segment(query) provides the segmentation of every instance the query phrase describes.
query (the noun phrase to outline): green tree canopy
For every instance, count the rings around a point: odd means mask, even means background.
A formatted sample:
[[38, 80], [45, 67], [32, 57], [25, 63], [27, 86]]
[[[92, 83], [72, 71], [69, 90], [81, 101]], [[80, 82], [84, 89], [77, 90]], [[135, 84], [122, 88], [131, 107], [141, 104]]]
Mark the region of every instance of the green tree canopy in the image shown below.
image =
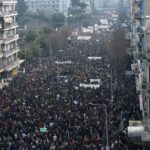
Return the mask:
[[72, 0], [71, 3], [71, 7], [69, 9], [69, 13], [75, 15], [76, 15], [84, 13], [87, 5], [83, 2], [82, 2], [79, 0]]
[[53, 26], [56, 27], [60, 27], [64, 25], [65, 23], [65, 16], [61, 13], [57, 13], [52, 16], [52, 20], [51, 21]]
[[27, 7], [25, 1], [23, 0], [17, 0], [17, 6], [18, 18], [17, 18], [20, 24], [21, 22], [21, 24], [24, 23], [25, 15], [27, 11]]
[[31, 42], [35, 40], [37, 36], [37, 33], [33, 31], [28, 31], [26, 34], [26, 36], [25, 41], [30, 43]]
[[122, 72], [124, 68], [123, 68], [125, 60], [127, 55], [126, 54], [126, 50], [129, 46], [129, 44], [127, 40], [125, 38], [125, 30], [121, 28], [116, 28], [118, 29], [114, 30], [111, 36], [111, 38], [109, 42], [108, 43], [109, 45], [108, 46], [109, 52], [108, 50], [109, 56], [109, 57], [111, 64], [113, 68], [117, 68], [115, 69], [116, 71], [118, 77]]

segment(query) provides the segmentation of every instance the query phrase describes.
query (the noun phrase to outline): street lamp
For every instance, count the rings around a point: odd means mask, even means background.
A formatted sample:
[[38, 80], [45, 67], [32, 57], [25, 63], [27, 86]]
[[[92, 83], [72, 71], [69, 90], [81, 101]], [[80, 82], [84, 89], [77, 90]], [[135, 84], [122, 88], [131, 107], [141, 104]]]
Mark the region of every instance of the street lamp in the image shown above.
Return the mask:
[[106, 150], [109, 150], [109, 144], [108, 131], [108, 119], [107, 106], [106, 104], [99, 104], [89, 103], [89, 105], [94, 106], [98, 106], [99, 107], [103, 106], [104, 108], [105, 116], [105, 120], [106, 132], [105, 130], [106, 134]]

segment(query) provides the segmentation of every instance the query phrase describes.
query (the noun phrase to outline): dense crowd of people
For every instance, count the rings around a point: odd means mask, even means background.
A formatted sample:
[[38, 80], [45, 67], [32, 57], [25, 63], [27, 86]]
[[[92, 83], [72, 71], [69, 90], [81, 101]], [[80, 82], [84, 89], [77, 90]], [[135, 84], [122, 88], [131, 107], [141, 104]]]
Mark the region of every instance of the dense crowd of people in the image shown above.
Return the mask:
[[[138, 148], [129, 143], [126, 129], [129, 119], [140, 119], [141, 113], [139, 109], [139, 105], [136, 93], [134, 79], [130, 78], [130, 82], [125, 78], [119, 79], [115, 85], [113, 85], [113, 98], [111, 94], [111, 69], [106, 49], [105, 48], [102, 35], [97, 35], [94, 33], [90, 41], [79, 41], [73, 38], [71, 40], [66, 50], [55, 50], [49, 55], [44, 55], [40, 57], [33, 58], [33, 60], [24, 64], [26, 72], [15, 77], [10, 85], [10, 86], [3, 88], [0, 92], [0, 150], [27, 150], [25, 149], [34, 150], [34, 149], [41, 150], [105, 150], [106, 144], [106, 129], [108, 126], [108, 133], [109, 145], [111, 150], [126, 150], [127, 148], [130, 150], [138, 150]], [[91, 79], [100, 79], [99, 88], [88, 88], [80, 87], [80, 83], [89, 84]], [[88, 60], [89, 56], [97, 56], [101, 57], [101, 60]], [[103, 104], [107, 105], [107, 113], [108, 125], [107, 127], [105, 120], [106, 117], [105, 108]], [[47, 128], [47, 132], [43, 133], [40, 132], [40, 128]], [[62, 62], [67, 61], [71, 61], [71, 63], [57, 64], [56, 61]]]

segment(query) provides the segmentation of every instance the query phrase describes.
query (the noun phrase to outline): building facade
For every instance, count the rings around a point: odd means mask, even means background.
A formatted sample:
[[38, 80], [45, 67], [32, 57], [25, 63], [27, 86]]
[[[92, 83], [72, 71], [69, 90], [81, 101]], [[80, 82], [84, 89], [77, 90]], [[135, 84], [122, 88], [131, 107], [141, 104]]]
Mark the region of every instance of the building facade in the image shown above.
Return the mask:
[[68, 8], [70, 7], [71, 1], [72, 0], [25, 0], [27, 7], [28, 5], [28, 10], [35, 12], [38, 10], [48, 9], [52, 9], [57, 12], [62, 12], [60, 13], [67, 14], [68, 12]]
[[18, 25], [16, 21], [17, 12], [16, 11], [16, 6], [17, 0], [3, 0], [1, 1], [0, 2], [0, 75], [1, 79], [0, 82], [4, 78], [12, 76], [16, 74], [19, 67], [23, 60], [18, 59], [18, 55], [19, 49], [17, 42], [18, 38], [19, 40], [19, 36], [17, 33], [17, 29]]
[[141, 111], [142, 117], [141, 125], [144, 127], [144, 131], [141, 132], [140, 143], [141, 141], [144, 145], [145, 144], [150, 141], [150, 1], [148, 0], [132, 0], [128, 1], [130, 4], [130, 14], [131, 18], [130, 25], [130, 31], [131, 47], [134, 57], [133, 63], [131, 66], [133, 73], [135, 74], [136, 88], [139, 98], [139, 106]]

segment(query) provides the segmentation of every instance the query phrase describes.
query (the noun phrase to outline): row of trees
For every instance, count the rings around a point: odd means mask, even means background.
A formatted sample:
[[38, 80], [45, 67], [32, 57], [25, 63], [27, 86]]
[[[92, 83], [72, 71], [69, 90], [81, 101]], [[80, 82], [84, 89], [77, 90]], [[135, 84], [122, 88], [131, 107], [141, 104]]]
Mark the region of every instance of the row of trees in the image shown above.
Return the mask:
[[89, 25], [92, 21], [92, 16], [91, 14], [87, 14], [86, 11], [87, 5], [86, 3], [81, 1], [82, 0], [71, 0], [71, 6], [68, 11], [68, 15], [69, 13], [67, 20], [68, 24], [73, 24], [83, 26], [87, 26], [88, 23]]
[[[25, 57], [29, 60], [34, 56], [35, 56], [39, 55], [39, 51], [46, 53], [49, 53], [49, 49], [53, 49], [53, 50], [66, 48], [67, 44], [67, 38], [69, 34], [69, 29], [66, 27], [64, 27], [66, 23], [70, 24], [85, 25], [89, 24], [89, 15], [86, 14], [86, 9], [87, 5], [79, 0], [72, 0], [71, 2], [71, 6], [69, 9], [68, 17], [64, 16], [62, 13], [58, 13], [53, 10], [46, 9], [40, 10], [39, 9], [36, 13], [34, 12], [29, 12], [26, 5], [24, 0], [18, 0], [17, 7], [18, 14], [17, 21], [19, 22], [20, 28], [19, 32], [20, 34], [20, 39], [19, 43], [21, 48], [20, 57], [24, 59]], [[23, 26], [27, 26], [27, 30], [23, 28], [25, 27]], [[56, 29], [57, 27], [58, 31], [56, 33]]]
[[116, 76], [120, 77], [121, 72], [122, 74], [125, 68], [125, 63], [127, 58], [127, 54], [126, 50], [129, 46], [129, 41], [125, 39], [125, 30], [121, 28], [118, 28], [112, 33], [110, 41], [108, 43], [108, 52], [111, 64], [112, 64], [112, 67], [116, 74]]
[[20, 44], [21, 46], [21, 50], [19, 55], [23, 60], [26, 57], [27, 60], [31, 60], [33, 56], [39, 56], [40, 54], [49, 55], [52, 50], [55, 51], [61, 49], [65, 49], [67, 48], [68, 36], [70, 35], [70, 31], [69, 28], [65, 27], [62, 28], [57, 31], [53, 30], [53, 29], [48, 27], [44, 27], [41, 31], [34, 30], [30, 30], [23, 34], [25, 35], [24, 38]]
[[32, 12], [27, 10], [27, 7], [24, 0], [18, 0], [17, 7], [18, 14], [19, 14], [17, 19], [21, 27], [22, 26], [25, 24], [27, 24], [33, 22], [41, 22], [47, 26], [55, 28], [61, 27], [65, 25], [66, 24], [70, 24], [82, 26], [86, 26], [92, 22], [92, 15], [86, 13], [87, 4], [86, 3], [81, 1], [82, 0], [71, 0], [71, 5], [68, 11], [68, 15], [66, 16], [64, 16], [64, 14], [57, 12], [56, 13], [53, 9], [49, 9], [37, 10], [36, 12]]
[[29, 22], [40, 22], [44, 23], [48, 26], [55, 27], [60, 27], [65, 25], [66, 18], [65, 17], [62, 13], [58, 13], [56, 12], [52, 9], [47, 9], [37, 10], [37, 12], [34, 12], [28, 11], [26, 4], [24, 0], [18, 0], [17, 7], [18, 15], [17, 20], [22, 27], [23, 25], [28, 23]]
[[[17, 20], [20, 26], [19, 32], [20, 36], [20, 42], [19, 40], [21, 50], [19, 54], [19, 56], [23, 59], [31, 60], [33, 56], [39, 56], [39, 53], [44, 54], [49, 54], [51, 49], [55, 50], [60, 49], [66, 47], [67, 40], [66, 40], [69, 34], [69, 29], [66, 27], [64, 27], [65, 23], [66, 19], [64, 15], [61, 13], [56, 13], [55, 11], [46, 9], [41, 10], [37, 10], [37, 12], [34, 12], [28, 11], [27, 7], [24, 0], [18, 0], [17, 7], [18, 15]], [[59, 28], [59, 27], [63, 27], [64, 28], [58, 29], [57, 33], [55, 28]], [[23, 27], [27, 27], [26, 29]]]

